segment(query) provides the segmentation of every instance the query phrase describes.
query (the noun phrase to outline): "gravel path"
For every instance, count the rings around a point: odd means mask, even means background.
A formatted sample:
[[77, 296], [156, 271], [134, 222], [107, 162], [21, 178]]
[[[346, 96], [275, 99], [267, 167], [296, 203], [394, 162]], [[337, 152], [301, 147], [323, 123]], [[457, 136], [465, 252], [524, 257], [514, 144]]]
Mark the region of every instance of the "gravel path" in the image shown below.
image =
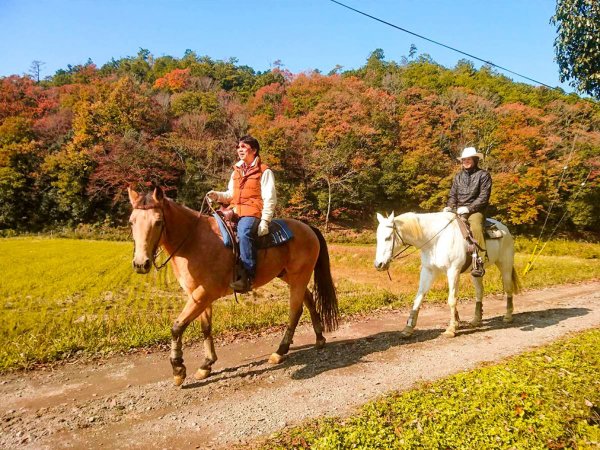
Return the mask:
[[[441, 337], [448, 320], [448, 307], [424, 304], [414, 337], [402, 340], [399, 333], [406, 320], [407, 311], [380, 311], [371, 316], [342, 323], [339, 330], [327, 336], [329, 344], [322, 350], [313, 349], [314, 334], [305, 326], [299, 328], [289, 357], [279, 366], [270, 366], [266, 360], [281, 338], [280, 333], [217, 346], [219, 358], [212, 377], [199, 382], [189, 377], [181, 389], [173, 387], [167, 351], [121, 356], [98, 362], [69, 364], [58, 368], [6, 375], [0, 378], [0, 394], [4, 400], [0, 412], [0, 448], [219, 448], [248, 441], [312, 417], [345, 415], [353, 412], [356, 407], [389, 391], [409, 389], [422, 381], [435, 379], [474, 368], [484, 362], [495, 361], [550, 342], [568, 333], [600, 326], [600, 281], [527, 292], [515, 297], [514, 323], [506, 325], [501, 321], [505, 306], [499, 295], [484, 299], [484, 326], [475, 330], [461, 329], [455, 339]], [[189, 373], [193, 373], [201, 361], [201, 345], [183, 349]], [[471, 301], [458, 306], [465, 319], [470, 319], [474, 306]]]

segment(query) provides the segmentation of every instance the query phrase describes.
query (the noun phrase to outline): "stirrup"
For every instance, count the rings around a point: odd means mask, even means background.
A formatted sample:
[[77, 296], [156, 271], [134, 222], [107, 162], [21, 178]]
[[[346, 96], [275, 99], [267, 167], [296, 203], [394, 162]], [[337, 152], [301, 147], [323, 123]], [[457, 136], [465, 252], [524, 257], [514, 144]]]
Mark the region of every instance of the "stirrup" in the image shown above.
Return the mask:
[[245, 272], [235, 281], [230, 283], [230, 287], [237, 293], [246, 293], [252, 290], [252, 280], [247, 276]]
[[474, 266], [470, 274], [474, 277], [482, 277], [486, 274], [485, 273], [484, 265], [482, 260], [478, 255], [474, 261]]
[[472, 269], [471, 274], [474, 277], [483, 277], [485, 274], [485, 270], [482, 266], [481, 268], [476, 268]]

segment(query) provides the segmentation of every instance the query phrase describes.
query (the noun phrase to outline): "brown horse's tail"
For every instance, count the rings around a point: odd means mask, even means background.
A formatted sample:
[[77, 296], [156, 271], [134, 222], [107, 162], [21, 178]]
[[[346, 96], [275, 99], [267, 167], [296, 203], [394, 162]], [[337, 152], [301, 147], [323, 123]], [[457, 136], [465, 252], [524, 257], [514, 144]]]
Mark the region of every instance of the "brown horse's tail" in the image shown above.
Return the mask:
[[327, 244], [324, 237], [319, 229], [311, 226], [311, 228], [318, 238], [320, 246], [319, 255], [314, 270], [314, 293], [315, 305], [317, 310], [321, 316], [325, 331], [332, 331], [338, 328], [338, 303], [336, 291], [331, 274], [330, 266], [330, 262]]
[[522, 288], [520, 280], [516, 271], [514, 267], [513, 266], [512, 273], [512, 274], [513, 294], [518, 294], [521, 290]]

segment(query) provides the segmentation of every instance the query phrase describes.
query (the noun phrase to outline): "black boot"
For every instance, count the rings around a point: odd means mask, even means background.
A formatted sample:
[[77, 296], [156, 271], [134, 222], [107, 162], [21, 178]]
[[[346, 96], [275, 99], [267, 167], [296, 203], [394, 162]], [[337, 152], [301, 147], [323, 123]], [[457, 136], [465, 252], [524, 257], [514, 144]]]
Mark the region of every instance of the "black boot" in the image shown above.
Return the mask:
[[483, 277], [485, 274], [484, 264], [482, 258], [478, 255], [474, 258], [473, 263], [473, 268], [470, 274], [474, 277]]
[[244, 293], [248, 292], [252, 290], [252, 279], [248, 276], [247, 272], [244, 268], [240, 268], [237, 279], [234, 282], [230, 283], [230, 287], [237, 293]]

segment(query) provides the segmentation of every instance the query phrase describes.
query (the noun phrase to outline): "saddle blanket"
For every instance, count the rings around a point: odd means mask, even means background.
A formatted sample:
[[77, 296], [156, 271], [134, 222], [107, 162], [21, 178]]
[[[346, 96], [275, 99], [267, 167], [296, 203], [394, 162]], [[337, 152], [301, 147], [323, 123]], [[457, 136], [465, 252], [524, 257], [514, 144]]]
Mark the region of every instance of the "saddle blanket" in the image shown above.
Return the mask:
[[490, 218], [486, 218], [484, 224], [484, 231], [488, 239], [499, 239], [503, 237], [505, 233], [501, 230], [496, 227], [500, 222]]
[[[274, 219], [269, 224], [269, 232], [268, 234], [257, 239], [257, 249], [262, 249], [279, 246], [284, 244], [293, 238], [293, 234], [283, 219]], [[218, 214], [214, 213], [213, 216], [217, 221], [225, 247], [232, 247], [231, 238], [222, 219]]]

